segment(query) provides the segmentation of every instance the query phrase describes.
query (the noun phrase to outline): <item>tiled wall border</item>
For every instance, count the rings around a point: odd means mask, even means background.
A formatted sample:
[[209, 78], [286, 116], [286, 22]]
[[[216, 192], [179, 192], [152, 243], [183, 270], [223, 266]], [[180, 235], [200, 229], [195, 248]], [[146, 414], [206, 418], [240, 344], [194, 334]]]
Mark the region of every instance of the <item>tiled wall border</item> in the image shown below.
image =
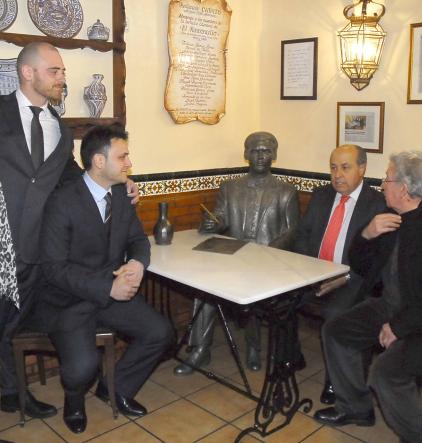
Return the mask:
[[[241, 168], [233, 168], [191, 171], [183, 171], [168, 173], [138, 175], [132, 177], [138, 185], [141, 196], [150, 196], [215, 189], [219, 188], [221, 181], [238, 177], [246, 174], [248, 167]], [[329, 183], [330, 177], [328, 174], [316, 173], [305, 171], [298, 171], [279, 168], [273, 168], [272, 171], [279, 179], [289, 183], [296, 187], [300, 191], [311, 192], [316, 187]], [[367, 180], [370, 185], [377, 187], [381, 184], [379, 179], [369, 178]]]

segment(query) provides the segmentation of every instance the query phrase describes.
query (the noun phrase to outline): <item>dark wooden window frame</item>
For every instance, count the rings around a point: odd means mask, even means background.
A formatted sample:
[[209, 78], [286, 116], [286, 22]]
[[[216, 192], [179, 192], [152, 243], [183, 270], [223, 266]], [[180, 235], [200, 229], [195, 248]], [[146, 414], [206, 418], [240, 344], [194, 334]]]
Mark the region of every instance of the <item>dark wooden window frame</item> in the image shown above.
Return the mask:
[[94, 125], [108, 125], [116, 122], [126, 125], [125, 81], [126, 73], [124, 54], [126, 49], [126, 45], [124, 40], [125, 18], [125, 9], [124, 0], [112, 0], [112, 42], [107, 42], [81, 39], [61, 38], [46, 36], [0, 32], [0, 40], [22, 47], [31, 42], [42, 41], [50, 43], [58, 48], [69, 50], [88, 48], [102, 52], [113, 51], [113, 117], [93, 119], [94, 118], [69, 118], [65, 117], [64, 120], [73, 131], [75, 138], [82, 138], [87, 131]]

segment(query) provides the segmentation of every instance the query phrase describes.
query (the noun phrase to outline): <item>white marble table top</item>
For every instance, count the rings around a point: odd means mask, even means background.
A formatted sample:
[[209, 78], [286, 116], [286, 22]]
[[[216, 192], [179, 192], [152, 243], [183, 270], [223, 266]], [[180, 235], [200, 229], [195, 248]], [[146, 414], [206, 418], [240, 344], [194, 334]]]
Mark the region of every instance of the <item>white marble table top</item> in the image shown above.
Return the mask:
[[347, 273], [350, 267], [310, 257], [253, 243], [248, 243], [232, 255], [192, 250], [193, 247], [216, 234], [206, 235], [200, 234], [195, 230], [176, 232], [171, 245], [164, 246], [156, 245], [153, 236], [150, 237], [151, 247], [151, 263], [148, 270], [154, 273], [222, 298], [242, 305], [252, 303], [339, 275]]

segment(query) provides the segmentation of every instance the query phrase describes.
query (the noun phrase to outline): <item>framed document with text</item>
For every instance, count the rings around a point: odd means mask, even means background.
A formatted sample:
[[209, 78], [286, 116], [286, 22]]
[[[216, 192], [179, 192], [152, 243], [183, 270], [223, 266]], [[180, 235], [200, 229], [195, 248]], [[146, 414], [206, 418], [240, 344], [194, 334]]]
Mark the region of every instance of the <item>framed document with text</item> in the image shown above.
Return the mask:
[[317, 100], [317, 79], [318, 37], [311, 38], [281, 41], [281, 92], [280, 99], [285, 100]]
[[360, 146], [370, 153], [383, 153], [384, 112], [385, 102], [338, 102], [337, 107], [337, 146], [345, 144], [355, 144]]
[[408, 80], [407, 103], [410, 104], [422, 104], [422, 23], [410, 24], [410, 42], [409, 63]]

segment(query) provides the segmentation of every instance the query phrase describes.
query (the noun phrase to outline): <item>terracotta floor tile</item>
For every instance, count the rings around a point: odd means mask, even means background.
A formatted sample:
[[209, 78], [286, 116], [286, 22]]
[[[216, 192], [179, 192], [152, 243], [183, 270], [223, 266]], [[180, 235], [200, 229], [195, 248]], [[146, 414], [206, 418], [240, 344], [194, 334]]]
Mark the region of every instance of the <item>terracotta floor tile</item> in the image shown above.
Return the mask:
[[136, 400], [146, 407], [149, 412], [151, 412], [180, 398], [180, 397], [168, 390], [153, 382], [148, 380], [139, 392], [135, 398]]
[[191, 443], [207, 435], [223, 426], [224, 422], [211, 414], [187, 401], [182, 399], [156, 411], [136, 421], [143, 427], [167, 443]]
[[320, 339], [319, 340], [319, 335], [317, 333], [315, 334], [310, 335], [303, 340], [301, 342], [301, 347], [304, 348], [311, 350], [317, 353], [322, 353]]
[[130, 422], [120, 427], [106, 433], [90, 441], [90, 443], [115, 443], [119, 442], [124, 443], [158, 443], [161, 441], [156, 438], [133, 422]]
[[168, 359], [163, 361], [157, 366], [156, 370], [160, 370], [169, 367], [173, 367], [176, 362], [174, 359]]
[[306, 367], [302, 370], [297, 372], [302, 376], [307, 377], [314, 375], [320, 371], [324, 368], [324, 364], [323, 359], [321, 352], [316, 352], [311, 350], [307, 348], [303, 348], [302, 351], [304, 355], [306, 363]]
[[[234, 358], [228, 346], [224, 344], [213, 348], [211, 353], [212, 357], [210, 365], [208, 366], [209, 370], [214, 372], [219, 375], [226, 376], [233, 374], [238, 372], [238, 368]], [[243, 351], [240, 354], [241, 363], [244, 365], [245, 359], [245, 355]]]
[[[327, 427], [323, 427], [311, 435], [307, 438], [303, 440], [303, 443], [361, 443], [361, 440], [358, 440], [351, 436], [346, 434], [338, 429]], [[378, 440], [378, 443], [382, 443], [382, 440]]]
[[42, 385], [38, 382], [32, 383], [29, 386], [29, 388], [36, 398], [41, 401], [51, 404], [58, 408], [62, 408], [64, 400], [64, 393], [63, 388], [61, 384], [59, 375], [46, 380], [46, 385]]
[[376, 418], [376, 422], [375, 426], [371, 427], [361, 427], [353, 425], [344, 426], [341, 430], [346, 433], [368, 443], [398, 443], [398, 438], [390, 428], [386, 424], [383, 419], [381, 413], [378, 408], [375, 408]]
[[[214, 432], [208, 436], [204, 438], [199, 440], [198, 442], [203, 443], [233, 443], [239, 434], [240, 430], [234, 426], [228, 425]], [[255, 438], [250, 436], [247, 436], [242, 439], [242, 443], [256, 443], [260, 441]]]
[[299, 390], [302, 396], [311, 399], [313, 402], [313, 406], [311, 410], [307, 413], [311, 418], [316, 411], [322, 408], [326, 408], [327, 405], [320, 403], [319, 399], [323, 388], [323, 385], [317, 382], [310, 378], [304, 381], [299, 383]]
[[105, 432], [109, 431], [129, 421], [128, 419], [120, 413], [117, 419], [113, 419], [112, 415], [111, 408], [103, 402], [94, 396], [92, 396], [86, 400], [86, 411], [88, 419], [88, 423], [86, 431], [81, 434], [73, 434], [64, 423], [61, 411], [55, 416], [45, 420], [57, 433], [64, 437], [64, 439], [70, 443], [77, 443], [85, 441]]
[[[29, 385], [36, 398], [60, 408], [58, 415], [44, 421], [32, 419], [27, 422], [24, 428], [17, 426], [19, 415], [0, 412], [0, 438], [19, 443], [54, 443], [59, 442], [80, 443], [88, 440], [97, 443], [155, 443], [159, 442], [172, 443], [232, 443], [242, 429], [253, 425], [256, 403], [197, 373], [187, 377], [177, 377], [173, 375], [173, 368], [178, 363], [174, 360], [167, 360], [158, 367], [136, 398], [149, 409], [150, 413], [145, 417], [134, 421], [120, 415], [117, 420], [112, 419], [111, 408], [93, 396], [91, 391], [87, 396], [88, 429], [81, 435], [72, 434], [65, 425], [62, 418], [63, 390], [58, 376], [48, 379], [46, 387], [36, 383]], [[311, 419], [314, 412], [324, 406], [318, 401], [324, 382], [323, 363], [319, 345], [318, 328], [301, 318], [299, 334], [308, 367], [296, 374], [301, 397], [314, 400], [314, 406], [308, 416], [300, 411], [288, 426], [264, 439], [253, 433], [242, 439], [242, 443], [265, 442], [278, 443], [397, 443], [398, 439], [384, 422], [380, 412], [376, 408], [377, 422], [374, 427], [359, 427], [351, 425], [336, 429], [322, 426]], [[208, 368], [236, 383], [242, 380], [226, 343], [222, 328], [217, 325], [212, 350], [212, 361]], [[264, 368], [259, 372], [246, 371], [251, 386], [256, 395], [260, 395], [264, 374]], [[245, 354], [244, 330], [233, 325], [233, 332], [240, 350], [243, 363]], [[281, 418], [277, 417], [272, 425], [281, 424]], [[264, 348], [261, 356], [266, 357]], [[262, 330], [264, 337], [267, 330]]]
[[41, 420], [32, 420], [27, 422], [24, 427], [16, 426], [0, 433], [0, 440], [8, 440], [17, 443], [63, 443], [64, 440], [61, 438], [53, 431]]
[[[289, 424], [284, 428], [264, 438], [255, 433], [249, 434], [265, 442], [272, 443], [297, 443], [302, 441], [306, 437], [317, 430], [320, 426], [312, 419], [301, 413], [297, 413]], [[242, 429], [249, 427], [254, 425], [254, 416], [252, 412], [231, 423]], [[282, 420], [278, 417], [276, 417], [273, 422], [274, 426], [281, 424]], [[269, 428], [272, 429], [273, 425]]]
[[325, 369], [321, 369], [320, 371], [310, 377], [310, 379], [311, 379], [323, 385], [325, 382]]
[[299, 317], [299, 338], [301, 342], [311, 336], [313, 336], [317, 333], [318, 335], [318, 328], [310, 325], [310, 323], [308, 320], [304, 319], [300, 316]]
[[169, 390], [177, 395], [184, 396], [188, 395], [198, 390], [215, 382], [198, 373], [194, 373], [188, 376], [175, 376], [173, 373], [173, 367], [168, 367], [155, 372], [151, 375], [150, 379], [156, 383]]
[[255, 410], [256, 406], [256, 402], [247, 398], [240, 394], [232, 391], [220, 384], [216, 384], [203, 389], [187, 397], [191, 401], [221, 418], [226, 421], [231, 421], [250, 411]]
[[[239, 346], [243, 348], [245, 343], [244, 334], [244, 329], [237, 326], [234, 321], [229, 321], [230, 330], [236, 342]], [[214, 333], [214, 338], [213, 342], [215, 345], [222, 344], [226, 344], [227, 342], [226, 336], [221, 323], [217, 322]]]
[[9, 413], [1, 411], [0, 412], [0, 431], [1, 431], [15, 425], [19, 422], [20, 418], [20, 414], [17, 412], [13, 413]]
[[[265, 364], [262, 369], [256, 372], [252, 371], [246, 370], [246, 375], [251, 388], [253, 392], [256, 396], [259, 396], [261, 392], [265, 376]], [[228, 379], [232, 380], [241, 385], [243, 385], [242, 379], [240, 373], [236, 373], [228, 377]]]

